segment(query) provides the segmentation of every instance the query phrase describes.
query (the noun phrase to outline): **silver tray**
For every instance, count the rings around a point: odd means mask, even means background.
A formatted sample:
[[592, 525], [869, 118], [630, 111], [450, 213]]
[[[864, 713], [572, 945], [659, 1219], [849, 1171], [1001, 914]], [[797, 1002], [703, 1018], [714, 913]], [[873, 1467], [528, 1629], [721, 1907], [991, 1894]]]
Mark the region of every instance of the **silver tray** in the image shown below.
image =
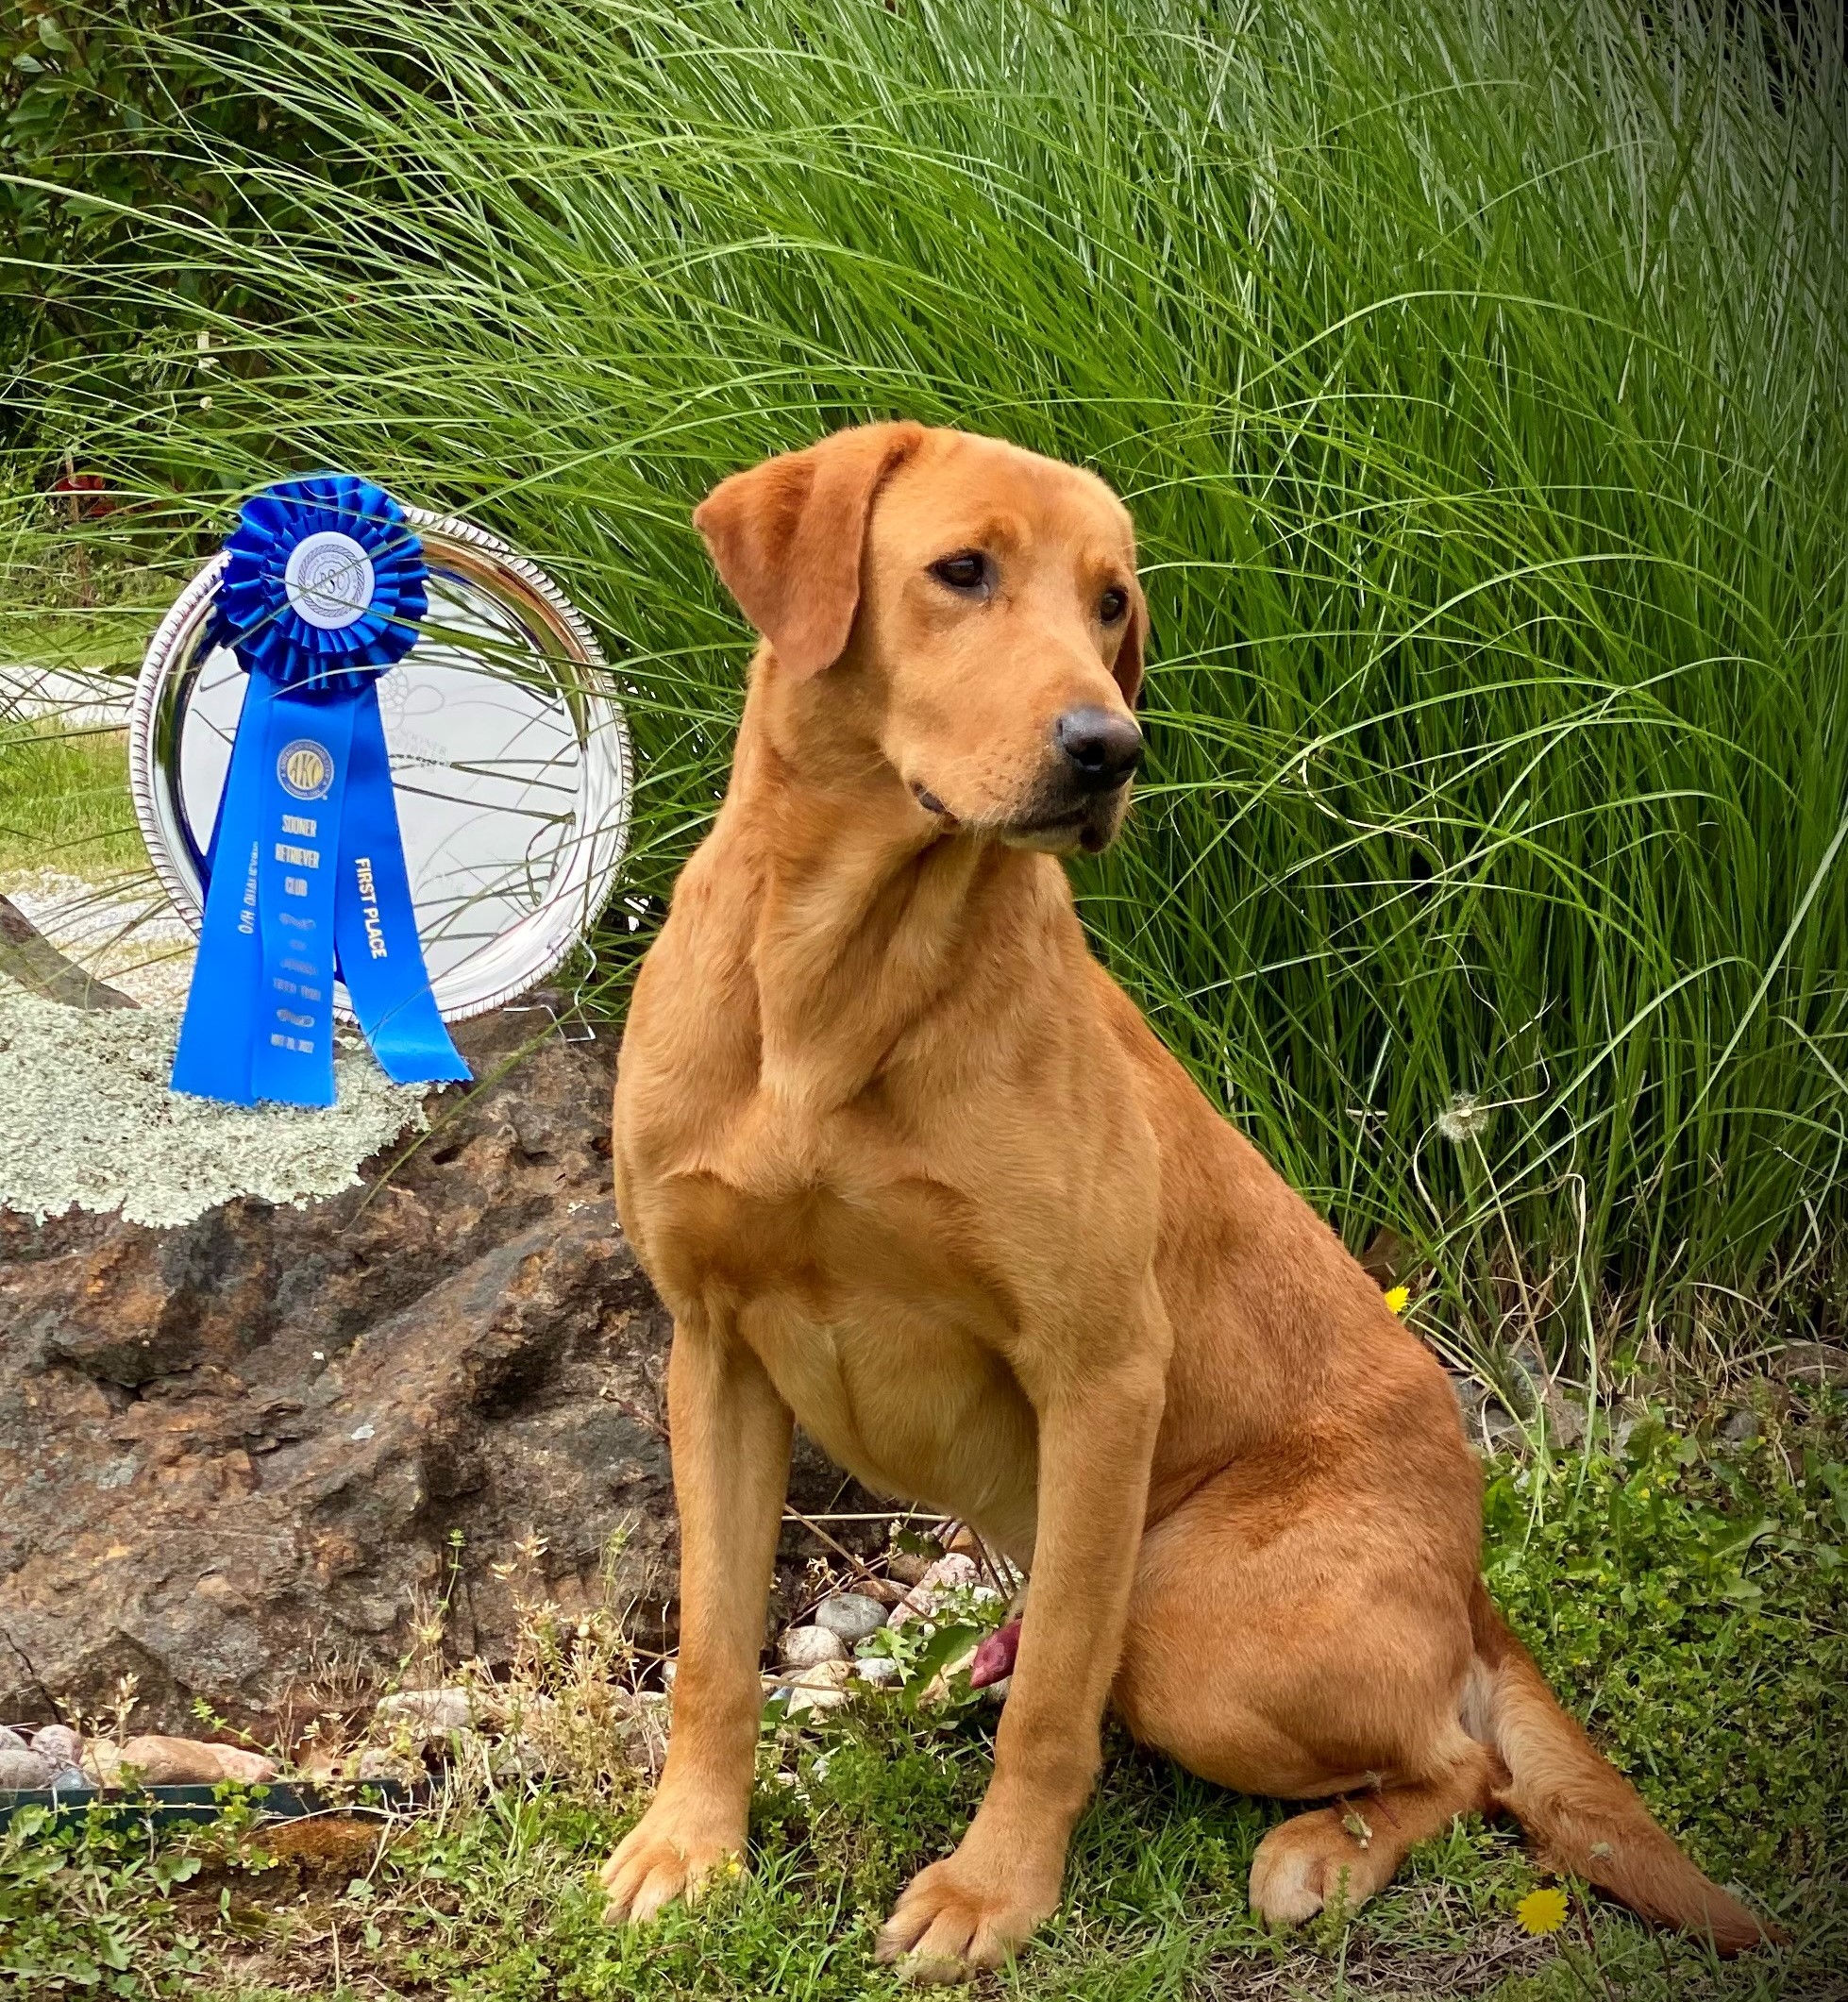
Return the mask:
[[[630, 746], [622, 713], [608, 692], [609, 668], [586, 623], [539, 567], [473, 524], [407, 507], [428, 563], [428, 613], [414, 647], [377, 682], [412, 898], [433, 996], [444, 1019], [456, 1020], [493, 1009], [540, 982], [586, 934], [613, 891], [627, 841], [632, 780]], [[204, 644], [213, 597], [227, 560], [222, 552], [192, 580], [153, 637], [139, 677], [130, 720], [130, 781], [135, 809], [153, 866], [175, 906], [196, 934], [201, 923], [208, 849], [247, 678], [229, 649]], [[335, 985], [336, 1015], [352, 1020], [344, 985]]]

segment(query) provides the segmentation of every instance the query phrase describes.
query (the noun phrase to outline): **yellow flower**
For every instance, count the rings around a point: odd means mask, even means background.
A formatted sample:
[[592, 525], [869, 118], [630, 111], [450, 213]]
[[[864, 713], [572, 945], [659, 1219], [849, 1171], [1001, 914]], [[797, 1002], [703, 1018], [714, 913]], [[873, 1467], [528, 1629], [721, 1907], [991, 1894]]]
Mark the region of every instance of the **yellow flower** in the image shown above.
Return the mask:
[[1410, 1300], [1409, 1287], [1402, 1285], [1389, 1288], [1384, 1295], [1385, 1303], [1390, 1312], [1397, 1316], [1402, 1316], [1405, 1311]]
[[1564, 1924], [1569, 1909], [1566, 1893], [1554, 1886], [1530, 1892], [1516, 1907], [1515, 1916], [1521, 1928], [1530, 1935], [1542, 1936], [1557, 1931]]

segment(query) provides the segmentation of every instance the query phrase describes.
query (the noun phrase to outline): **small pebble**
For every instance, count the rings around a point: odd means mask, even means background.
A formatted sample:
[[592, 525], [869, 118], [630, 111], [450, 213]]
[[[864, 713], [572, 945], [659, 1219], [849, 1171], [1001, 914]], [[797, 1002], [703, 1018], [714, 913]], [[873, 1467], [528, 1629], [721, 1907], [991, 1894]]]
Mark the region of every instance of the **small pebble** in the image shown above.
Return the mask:
[[218, 1745], [211, 1748], [216, 1752], [221, 1776], [225, 1779], [250, 1785], [264, 1784], [276, 1777], [277, 1770], [276, 1762], [260, 1753], [243, 1747]]
[[1730, 1443], [1742, 1444], [1757, 1439], [1761, 1430], [1760, 1420], [1756, 1412], [1748, 1408], [1741, 1408], [1729, 1413], [1720, 1426], [1720, 1437]]
[[29, 1749], [26, 1740], [19, 1733], [8, 1727], [0, 1726], [0, 1752], [17, 1751], [22, 1752]]
[[472, 1691], [465, 1688], [443, 1687], [434, 1689], [401, 1691], [382, 1697], [376, 1707], [375, 1719], [380, 1725], [395, 1727], [402, 1724], [427, 1738], [440, 1738], [472, 1726], [476, 1708]]
[[39, 1791], [46, 1787], [57, 1766], [22, 1743], [16, 1747], [0, 1747], [0, 1792]]
[[793, 1669], [804, 1669], [822, 1664], [846, 1661], [848, 1650], [846, 1643], [838, 1633], [818, 1625], [791, 1628], [782, 1635], [779, 1647], [779, 1657], [784, 1666]]
[[355, 1776], [360, 1781], [395, 1781], [412, 1784], [426, 1776], [422, 1767], [416, 1763], [394, 1754], [388, 1747], [372, 1746], [362, 1750], [356, 1764]]
[[798, 1688], [792, 1688], [785, 1713], [791, 1719], [798, 1718], [808, 1713], [832, 1709], [844, 1706], [848, 1700], [848, 1691], [839, 1690]]
[[843, 1592], [826, 1599], [815, 1608], [812, 1617], [815, 1626], [836, 1633], [848, 1646], [868, 1637], [887, 1623], [887, 1608], [870, 1596], [856, 1592]]
[[900, 1670], [899, 1662], [890, 1657], [873, 1656], [860, 1657], [854, 1664], [855, 1672], [860, 1680], [875, 1687], [887, 1687], [896, 1685], [900, 1680]]
[[1772, 1361], [1777, 1372], [1789, 1379], [1819, 1386], [1848, 1388], [1848, 1347], [1812, 1340], [1788, 1342]]
[[92, 1740], [86, 1744], [81, 1763], [82, 1769], [88, 1777], [100, 1787], [111, 1787], [117, 1785], [120, 1779], [121, 1753], [117, 1745], [108, 1740]]
[[786, 1715], [794, 1719], [811, 1711], [832, 1709], [847, 1702], [853, 1671], [851, 1664], [843, 1659], [822, 1660], [790, 1677]]
[[52, 1774], [45, 1783], [49, 1789], [59, 1792], [91, 1788], [92, 1782], [86, 1774], [77, 1765], [66, 1765]]
[[853, 1678], [853, 1664], [844, 1659], [835, 1658], [820, 1661], [794, 1672], [783, 1678], [788, 1686], [800, 1688], [839, 1690], [847, 1687]]
[[496, 1779], [506, 1781], [521, 1778], [542, 1778], [549, 1772], [549, 1762], [546, 1754], [535, 1740], [524, 1733], [501, 1743], [495, 1751], [492, 1768]]
[[917, 1617], [929, 1617], [935, 1609], [939, 1595], [944, 1590], [971, 1587], [978, 1583], [979, 1572], [973, 1559], [962, 1554], [953, 1554], [938, 1559], [927, 1569], [892, 1615], [890, 1623], [897, 1625]]
[[83, 1748], [82, 1741], [77, 1732], [63, 1724], [47, 1724], [35, 1732], [31, 1740], [31, 1749], [62, 1766], [75, 1766], [80, 1763]]
[[1553, 1445], [1556, 1450], [1570, 1451], [1580, 1445], [1586, 1437], [1588, 1422], [1587, 1407], [1563, 1392], [1556, 1392], [1547, 1400], [1548, 1428]]

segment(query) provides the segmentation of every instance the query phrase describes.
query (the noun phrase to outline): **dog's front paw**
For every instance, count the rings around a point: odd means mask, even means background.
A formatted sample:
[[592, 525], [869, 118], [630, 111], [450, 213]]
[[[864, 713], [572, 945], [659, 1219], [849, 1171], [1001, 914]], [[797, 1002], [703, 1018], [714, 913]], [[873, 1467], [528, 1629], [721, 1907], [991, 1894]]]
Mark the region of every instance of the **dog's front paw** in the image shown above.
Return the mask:
[[604, 1863], [598, 1876], [608, 1894], [603, 1916], [606, 1923], [646, 1923], [677, 1897], [692, 1902], [716, 1878], [742, 1873], [743, 1836], [714, 1815], [657, 1801]]
[[909, 1883], [878, 1938], [874, 1956], [881, 1963], [898, 1963], [902, 1977], [917, 1983], [953, 1982], [1006, 1960], [1057, 1906], [1062, 1871], [1058, 1860], [1038, 1866], [1017, 1858], [1006, 1862], [975, 1852], [979, 1845], [967, 1840], [952, 1856], [924, 1870]]

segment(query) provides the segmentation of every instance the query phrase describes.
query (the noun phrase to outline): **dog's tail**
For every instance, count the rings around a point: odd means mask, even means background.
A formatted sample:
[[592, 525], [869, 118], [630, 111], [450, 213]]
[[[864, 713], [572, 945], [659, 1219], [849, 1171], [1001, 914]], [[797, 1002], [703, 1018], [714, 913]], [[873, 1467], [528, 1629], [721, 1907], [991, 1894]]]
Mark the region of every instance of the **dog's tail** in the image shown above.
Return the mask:
[[1717, 1952], [1727, 1956], [1783, 1935], [1703, 1875], [1652, 1818], [1640, 1797], [1556, 1701], [1531, 1655], [1508, 1630], [1478, 1579], [1470, 1607], [1476, 1661], [1470, 1724], [1496, 1749], [1510, 1776], [1494, 1797], [1537, 1842], [1544, 1865], [1587, 1879], [1655, 1923], [1710, 1938]]

